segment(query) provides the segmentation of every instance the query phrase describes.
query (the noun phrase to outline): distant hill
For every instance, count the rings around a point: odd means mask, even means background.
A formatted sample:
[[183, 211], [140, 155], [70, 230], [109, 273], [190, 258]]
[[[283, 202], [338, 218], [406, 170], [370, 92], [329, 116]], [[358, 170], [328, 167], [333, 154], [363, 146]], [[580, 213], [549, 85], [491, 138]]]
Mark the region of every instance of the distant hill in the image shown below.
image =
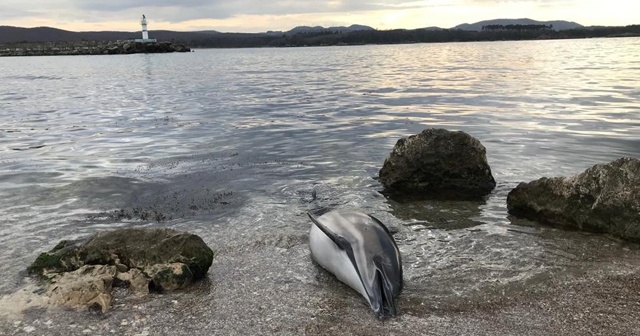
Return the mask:
[[[0, 26], [0, 43], [34, 42], [81, 41], [110, 41], [134, 39], [141, 37], [141, 32], [136, 32], [103, 31], [97, 32], [74, 32], [48, 27], [25, 28], [8, 26]], [[217, 33], [215, 31], [193, 32], [181, 32], [161, 30], [150, 31], [151, 38], [165, 41], [186, 41], [205, 38]]]
[[435, 26], [432, 26], [428, 27], [422, 28], [423, 30], [430, 31], [438, 31], [443, 30], [445, 29]]
[[[150, 37], [159, 40], [187, 46], [191, 48], [238, 48], [271, 47], [322, 46], [417, 43], [487, 41], [526, 40], [640, 36], [640, 25], [613, 27], [585, 27], [566, 21], [549, 21], [543, 22], [526, 19], [519, 20], [493, 20], [479, 22], [473, 25], [461, 25], [454, 29], [441, 29], [437, 27], [428, 27], [417, 29], [376, 30], [368, 26], [354, 25], [347, 27], [297, 27], [288, 32], [242, 33], [228, 33], [212, 31], [183, 32], [156, 30], [150, 31]], [[141, 37], [139, 32], [102, 31], [98, 32], [73, 32], [49, 27], [27, 28], [0, 26], [0, 44], [14, 44], [14, 46], [3, 46], [5, 51], [22, 44], [48, 42], [94, 42], [128, 40]], [[525, 26], [543, 26], [523, 29], [513, 28], [499, 28], [508, 25]], [[482, 31], [475, 31], [470, 29], [481, 30], [483, 26], [498, 26]], [[550, 25], [559, 30], [544, 29]], [[574, 26], [580, 29], [567, 29]], [[336, 35], [336, 31], [342, 32]]]
[[574, 22], [558, 20], [556, 21], [538, 21], [526, 18], [520, 19], [501, 19], [487, 20], [478, 22], [471, 24], [466, 23], [456, 26], [450, 29], [456, 29], [468, 31], [481, 31], [483, 26], [492, 25], [552, 25], [554, 30], [558, 31], [565, 30], [583, 28], [583, 26], [579, 24]]
[[36, 42], [60, 41], [65, 40], [77, 40], [77, 33], [59, 29], [46, 27], [26, 28], [7, 26], [0, 26], [0, 43], [11, 43], [25, 41]]
[[368, 26], [362, 25], [357, 25], [355, 24], [347, 27], [345, 26], [335, 26], [326, 28], [321, 26], [299, 26], [292, 29], [287, 32], [292, 34], [301, 33], [316, 33], [329, 31], [334, 32], [348, 32], [368, 30], [376, 30], [373, 28]]
[[205, 30], [201, 31], [196, 31], [196, 33], [200, 33], [213, 34], [220, 34], [221, 32], [214, 30]]
[[[140, 38], [140, 32], [102, 31], [98, 32], [73, 32], [55, 28], [47, 27], [26, 28], [9, 26], [0, 26], [0, 43], [34, 42], [79, 41], [102, 41], [109, 40], [113, 41]], [[223, 33], [213, 30], [209, 30], [190, 32], [181, 32], [161, 30], [152, 30], [149, 37], [164, 41], [181, 41], [185, 42], [197, 40], [207, 39], [220, 34], [235, 35], [252, 35], [257, 36], [271, 34], [282, 34], [282, 32], [272, 32], [251, 34], [235, 33]], [[371, 27], [362, 25], [352, 25], [348, 27], [343, 26], [329, 27], [327, 28], [319, 26], [312, 27], [306, 26], [299, 26], [287, 32], [287, 34], [310, 33], [337, 32], [351, 32], [369, 30], [375, 30]]]

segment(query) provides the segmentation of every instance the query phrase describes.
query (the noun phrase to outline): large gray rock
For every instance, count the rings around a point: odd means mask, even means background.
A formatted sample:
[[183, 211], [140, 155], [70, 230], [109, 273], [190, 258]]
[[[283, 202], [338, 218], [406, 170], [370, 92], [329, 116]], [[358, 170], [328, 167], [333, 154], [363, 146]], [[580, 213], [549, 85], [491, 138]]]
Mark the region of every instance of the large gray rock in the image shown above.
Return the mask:
[[110, 300], [109, 292], [112, 285], [126, 287], [139, 294], [146, 294], [151, 290], [160, 292], [173, 290], [182, 288], [201, 278], [205, 277], [212, 262], [214, 253], [199, 236], [169, 229], [127, 228], [97, 234], [85, 240], [61, 242], [49, 252], [42, 253], [30, 267], [29, 271], [44, 278], [47, 292], [51, 294], [53, 301], [74, 306], [99, 304], [103, 311], [107, 310]]
[[640, 160], [633, 158], [622, 158], [607, 164], [593, 166], [577, 176], [568, 177], [543, 178], [527, 183], [521, 183], [509, 193], [507, 200], [508, 211], [512, 215], [538, 221], [555, 226], [598, 232], [609, 233], [628, 240], [640, 241]]
[[496, 185], [486, 158], [486, 149], [477, 139], [461, 131], [454, 132], [442, 129], [427, 129], [419, 134], [398, 140], [379, 173], [380, 182], [385, 186], [385, 191], [393, 196], [408, 196], [422, 198], [455, 199], [477, 199], [490, 193]]

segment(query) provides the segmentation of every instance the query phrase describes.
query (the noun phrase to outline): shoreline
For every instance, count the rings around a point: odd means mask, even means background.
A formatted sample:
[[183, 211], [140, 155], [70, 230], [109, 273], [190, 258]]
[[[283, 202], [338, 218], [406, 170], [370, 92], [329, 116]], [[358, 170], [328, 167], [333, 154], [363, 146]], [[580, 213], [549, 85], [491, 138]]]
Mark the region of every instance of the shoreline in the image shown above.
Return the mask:
[[[220, 251], [207, 278], [182, 291], [144, 297], [116, 296], [113, 310], [103, 314], [47, 306], [36, 300], [31, 287], [24, 288], [18, 297], [29, 304], [23, 305], [24, 311], [0, 312], [0, 335], [29, 333], [55, 335], [81, 335], [90, 332], [94, 335], [133, 334], [216, 334], [239, 335], [243, 334], [324, 335], [339, 332], [346, 335], [405, 335], [428, 334], [473, 335], [546, 335], [550, 334], [583, 335], [603, 331], [611, 335], [625, 335], [640, 327], [640, 322], [636, 317], [640, 310], [639, 299], [640, 274], [627, 266], [638, 265], [633, 256], [638, 254], [633, 248], [624, 258], [579, 258], [577, 268], [568, 272], [560, 269], [543, 271], [536, 279], [490, 285], [480, 290], [442, 296], [430, 286], [431, 280], [410, 279], [399, 299], [400, 316], [383, 321], [376, 320], [357, 293], [335, 279], [310, 260], [304, 236], [297, 236], [284, 244], [267, 241], [255, 246], [228, 246]], [[265, 259], [264, 254], [278, 257]], [[288, 271], [293, 265], [296, 271]]]
[[640, 37], [640, 32], [631, 31], [606, 34], [597, 34], [593, 31], [589, 34], [576, 35], [559, 32], [544, 34], [524, 34], [512, 35], [509, 31], [487, 32], [455, 31], [446, 36], [439, 36], [445, 31], [403, 31], [410, 34], [410, 38], [389, 36], [398, 33], [394, 31], [378, 31], [369, 34], [365, 31], [356, 31], [351, 33], [339, 34], [333, 34], [329, 38], [323, 34], [298, 34], [290, 36], [284, 35], [280, 38], [270, 38], [257, 43], [251, 39], [262, 34], [240, 34], [235, 36], [229, 33], [220, 33], [215, 40], [200, 41], [196, 40], [192, 41], [193, 47], [187, 47], [183, 44], [168, 42], [159, 42], [143, 43], [132, 40], [104, 41], [78, 41], [32, 42], [0, 43], [0, 57], [35, 56], [99, 55], [150, 53], [190, 52], [196, 49], [231, 49], [317, 47], [348, 46], [386, 45], [448, 43], [485, 42], [533, 41], [556, 40], [576, 40], [600, 38], [635, 38]]

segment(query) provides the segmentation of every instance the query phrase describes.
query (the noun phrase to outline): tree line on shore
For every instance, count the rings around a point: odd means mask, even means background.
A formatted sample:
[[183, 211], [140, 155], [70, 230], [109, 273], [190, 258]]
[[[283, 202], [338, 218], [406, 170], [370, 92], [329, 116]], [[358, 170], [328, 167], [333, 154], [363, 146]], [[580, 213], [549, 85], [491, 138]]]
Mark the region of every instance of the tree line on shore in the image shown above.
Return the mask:
[[[491, 25], [480, 31], [470, 31], [454, 29], [420, 29], [408, 30], [404, 29], [388, 30], [365, 30], [344, 32], [326, 31], [299, 33], [284, 32], [280, 33], [207, 33], [197, 32], [191, 33], [162, 31], [154, 32], [154, 37], [161, 41], [167, 41], [177, 44], [182, 44], [192, 48], [231, 48], [276, 47], [323, 46], [346, 45], [393, 44], [453, 42], [517, 40], [559, 39], [631, 36], [640, 36], [640, 25], [634, 25], [619, 27], [591, 27], [576, 29], [556, 31], [545, 25], [514, 25], [511, 30], [508, 25], [497, 27], [502, 25]], [[95, 34], [90, 36], [74, 35], [75, 42], [89, 42], [97, 39]], [[105, 33], [99, 39], [114, 40], [116, 35]], [[14, 46], [28, 41], [9, 44]], [[7, 48], [8, 44], [4, 44], [0, 46]]]
[[553, 29], [553, 25], [535, 24], [510, 24], [506, 25], [498, 24], [493, 24], [491, 25], [486, 25], [482, 27], [482, 31], [493, 30], [515, 30], [520, 31], [531, 30], [535, 31], [536, 30], [544, 30]]
[[231, 48], [254, 47], [283, 47], [316, 46], [382, 44], [423, 43], [486, 41], [515, 40], [553, 39], [589, 38], [596, 37], [640, 36], [640, 25], [622, 27], [613, 27], [591, 28], [557, 31], [550, 29], [516, 29], [469, 31], [451, 29], [431, 30], [420, 29], [410, 30], [401, 29], [393, 30], [368, 30], [338, 33], [339, 32], [323, 32], [299, 34], [231, 34], [227, 33], [213, 34], [205, 38], [201, 38], [184, 41], [177, 41], [195, 48]]

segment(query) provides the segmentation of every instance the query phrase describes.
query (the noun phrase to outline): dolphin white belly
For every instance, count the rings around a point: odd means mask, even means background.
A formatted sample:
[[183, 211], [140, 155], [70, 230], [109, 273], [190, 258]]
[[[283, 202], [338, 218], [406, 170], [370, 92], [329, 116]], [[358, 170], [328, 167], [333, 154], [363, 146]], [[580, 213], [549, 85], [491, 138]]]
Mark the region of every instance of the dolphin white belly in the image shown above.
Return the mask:
[[310, 233], [310, 249], [313, 259], [321, 266], [328, 271], [336, 276], [339, 280], [348, 285], [362, 295], [369, 303], [369, 298], [356, 269], [353, 265], [345, 251], [338, 248], [328, 236], [314, 224]]

